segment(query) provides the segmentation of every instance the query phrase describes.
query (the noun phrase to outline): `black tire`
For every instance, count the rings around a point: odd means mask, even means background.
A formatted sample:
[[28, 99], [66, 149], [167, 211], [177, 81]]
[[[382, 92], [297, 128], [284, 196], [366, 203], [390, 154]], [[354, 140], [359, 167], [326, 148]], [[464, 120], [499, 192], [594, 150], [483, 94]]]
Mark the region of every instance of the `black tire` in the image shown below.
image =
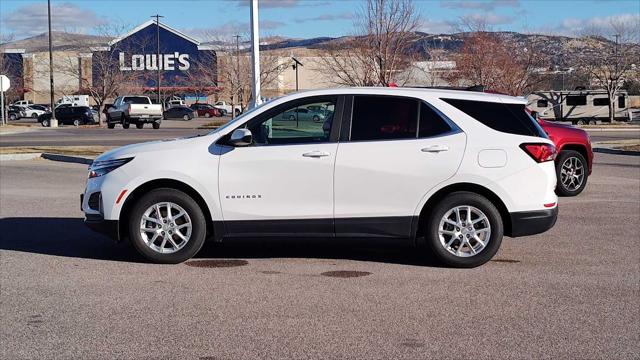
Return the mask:
[[153, 122], [152, 125], [153, 129], [159, 129], [160, 127], [160, 122], [156, 121], [157, 122]]
[[181, 118], [185, 121], [189, 121], [190, 119], [189, 115], [185, 115]]
[[115, 127], [115, 123], [109, 122], [107, 122], [107, 125], [108, 129], [114, 129]]
[[124, 129], [128, 129], [130, 126], [130, 124], [126, 122], [124, 122], [123, 121], [122, 126]]
[[42, 126], [45, 127], [49, 127], [49, 121], [48, 119], [44, 119], [41, 123]]
[[226, 116], [227, 114], [226, 110], [222, 109], [220, 109], [221, 116]]
[[[206, 232], [206, 220], [203, 212], [195, 200], [183, 192], [169, 188], [161, 188], [150, 191], [139, 199], [133, 207], [129, 217], [129, 237], [135, 249], [143, 256], [147, 259], [155, 263], [170, 264], [175, 264], [180, 263], [193, 257], [201, 248], [205, 242]], [[153, 205], [162, 202], [171, 202], [183, 208], [191, 220], [192, 226], [192, 231], [191, 236], [184, 247], [173, 253], [163, 254], [151, 249], [145, 242], [140, 232], [140, 225], [144, 212]]]
[[205, 118], [210, 118], [211, 116], [212, 115], [208, 112], [207, 111], [204, 115]]
[[[428, 216], [426, 222], [425, 239], [427, 247], [435, 257], [439, 261], [448, 266], [463, 268], [470, 268], [479, 266], [489, 261], [498, 252], [503, 236], [504, 228], [502, 218], [498, 210], [494, 204], [486, 198], [476, 193], [461, 191], [449, 194], [435, 206]], [[482, 212], [488, 220], [491, 231], [488, 242], [485, 247], [476, 254], [468, 257], [463, 257], [452, 254], [440, 243], [439, 230], [440, 222], [448, 211], [458, 206], [466, 206], [474, 207]]]
[[[572, 150], [562, 150], [556, 160], [555, 164], [557, 180], [556, 193], [561, 196], [575, 196], [581, 193], [586, 187], [588, 176], [588, 162], [580, 152]], [[576, 182], [572, 183], [564, 184], [562, 180], [562, 167], [568, 160], [576, 164], [581, 164], [583, 177], [582, 182], [576, 187]]]
[[136, 128], [139, 129], [143, 129], [144, 125], [144, 123], [136, 123]]
[[37, 113], [32, 113], [31, 117], [35, 119], [37, 119], [38, 116]]
[[14, 114], [10, 114], [9, 116], [9, 120], [13, 121], [17, 120], [17, 116]]

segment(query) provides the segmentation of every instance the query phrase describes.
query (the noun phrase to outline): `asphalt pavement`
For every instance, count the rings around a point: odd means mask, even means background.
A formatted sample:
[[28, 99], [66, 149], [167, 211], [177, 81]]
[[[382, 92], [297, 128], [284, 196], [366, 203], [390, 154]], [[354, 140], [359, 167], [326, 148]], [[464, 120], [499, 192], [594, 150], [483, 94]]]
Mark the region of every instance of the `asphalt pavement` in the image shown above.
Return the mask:
[[[594, 171], [585, 192], [576, 198], [561, 198], [558, 224], [545, 234], [516, 239], [506, 239], [494, 260], [476, 269], [441, 268], [424, 257], [423, 251], [386, 246], [334, 245], [260, 242], [207, 244], [195, 260], [179, 265], [148, 265], [125, 244], [117, 245], [83, 227], [78, 203], [86, 176], [86, 166], [40, 160], [2, 162], [0, 172], [0, 355], [1, 359], [158, 358], [203, 359], [341, 359], [498, 359], [502, 358], [637, 359], [640, 349], [640, 157], [596, 154]], [[331, 271], [348, 271], [337, 275], [360, 277], [333, 277]]]

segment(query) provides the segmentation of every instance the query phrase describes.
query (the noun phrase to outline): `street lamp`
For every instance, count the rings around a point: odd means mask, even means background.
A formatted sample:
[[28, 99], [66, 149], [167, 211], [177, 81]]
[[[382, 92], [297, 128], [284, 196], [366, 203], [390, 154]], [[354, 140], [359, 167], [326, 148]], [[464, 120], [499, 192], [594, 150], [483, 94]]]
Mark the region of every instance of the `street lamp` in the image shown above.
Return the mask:
[[163, 18], [163, 16], [162, 16], [158, 14], [151, 16], [151, 17], [156, 19], [157, 41], [157, 51], [156, 55], [157, 55], [156, 59], [157, 71], [157, 100], [158, 104], [161, 104], [160, 86], [161, 78], [161, 70], [160, 66], [161, 62], [160, 57], [160, 33], [159, 18]]
[[296, 83], [296, 92], [297, 92], [299, 88], [298, 83], [298, 68], [299, 66], [303, 66], [303, 64], [294, 57], [292, 57], [292, 60], [294, 61], [294, 65], [293, 63], [292, 67], [295, 71]]
[[49, 65], [50, 85], [50, 100], [51, 112], [52, 116], [50, 122], [50, 127], [57, 127], [58, 125], [57, 120], [55, 116], [54, 99], [54, 87], [53, 68], [52, 45], [51, 15], [51, 0], [48, 0], [48, 37], [49, 57], [49, 61], [50, 61]]

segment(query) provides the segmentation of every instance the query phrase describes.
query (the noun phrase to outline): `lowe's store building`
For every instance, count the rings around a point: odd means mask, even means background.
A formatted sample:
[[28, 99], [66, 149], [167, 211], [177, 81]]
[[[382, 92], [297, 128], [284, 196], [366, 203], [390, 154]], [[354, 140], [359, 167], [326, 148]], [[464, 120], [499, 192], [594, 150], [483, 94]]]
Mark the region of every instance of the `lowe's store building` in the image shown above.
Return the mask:
[[[74, 94], [90, 94], [87, 88], [100, 86], [107, 66], [121, 74], [115, 78], [127, 84], [120, 90], [124, 93], [147, 94], [155, 101], [157, 92], [158, 66], [160, 70], [160, 92], [164, 99], [177, 95], [193, 99], [214, 96], [218, 89], [217, 72], [217, 55], [213, 48], [189, 36], [162, 23], [156, 24], [154, 19], [142, 24], [131, 31], [99, 46], [54, 46], [53, 60], [54, 66], [55, 99]], [[32, 49], [5, 48], [1, 50], [3, 71], [7, 73], [15, 86], [9, 96], [9, 101], [20, 99], [30, 100], [36, 103], [49, 103], [49, 57], [47, 49], [41, 48]]]

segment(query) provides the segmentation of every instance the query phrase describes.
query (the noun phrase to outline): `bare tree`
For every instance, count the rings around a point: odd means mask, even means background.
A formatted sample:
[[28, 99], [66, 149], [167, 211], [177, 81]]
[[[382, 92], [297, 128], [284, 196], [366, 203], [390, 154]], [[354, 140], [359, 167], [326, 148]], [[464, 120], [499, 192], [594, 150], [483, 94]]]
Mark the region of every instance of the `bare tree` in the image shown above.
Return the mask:
[[330, 82], [340, 85], [357, 86], [388, 86], [396, 81], [397, 74], [411, 65], [410, 47], [415, 36], [414, 32], [419, 27], [420, 19], [412, 0], [368, 0], [356, 16], [356, 35], [333, 43], [327, 47], [326, 54], [318, 61], [320, 70], [328, 77]]
[[640, 24], [636, 21], [612, 20], [608, 26], [587, 30], [584, 40], [592, 43], [598, 50], [585, 54], [578, 59], [577, 67], [591, 78], [596, 86], [604, 88], [609, 100], [609, 121], [613, 121], [615, 117], [615, 98], [619, 91], [624, 87], [625, 81], [630, 80], [634, 70], [634, 66], [640, 66], [640, 48], [639, 44]]

